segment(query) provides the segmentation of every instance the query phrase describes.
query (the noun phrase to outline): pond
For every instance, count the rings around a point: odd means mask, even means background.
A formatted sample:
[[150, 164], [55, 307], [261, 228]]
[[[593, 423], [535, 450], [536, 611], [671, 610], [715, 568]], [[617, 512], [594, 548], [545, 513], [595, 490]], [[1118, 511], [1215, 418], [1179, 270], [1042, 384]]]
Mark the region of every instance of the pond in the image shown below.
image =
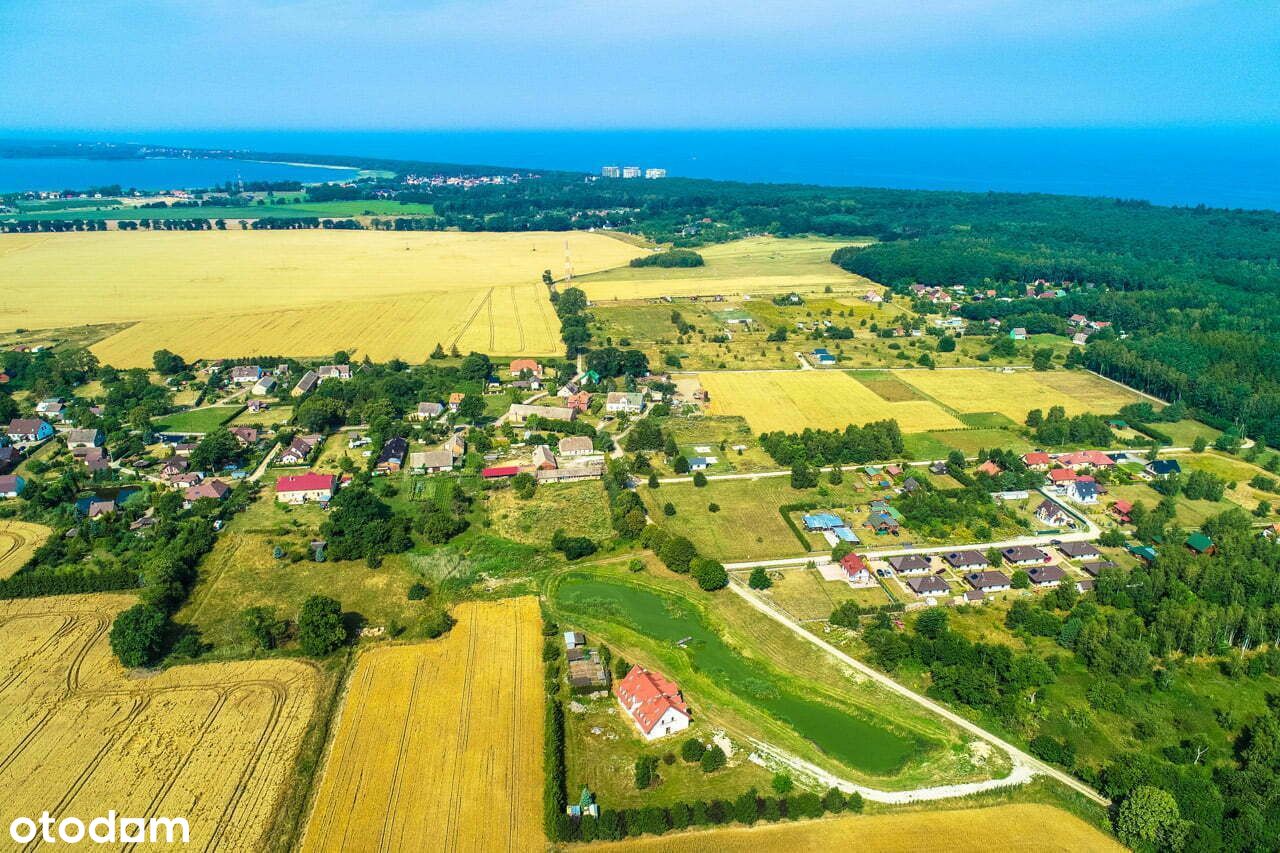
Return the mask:
[[730, 648], [694, 608], [677, 597], [628, 583], [573, 573], [563, 579], [554, 593], [558, 606], [569, 612], [624, 626], [687, 656], [691, 667], [789, 727], [824, 753], [848, 766], [874, 775], [890, 775], [931, 744], [926, 741], [902, 735], [859, 714], [798, 693], [780, 674], [769, 671]]

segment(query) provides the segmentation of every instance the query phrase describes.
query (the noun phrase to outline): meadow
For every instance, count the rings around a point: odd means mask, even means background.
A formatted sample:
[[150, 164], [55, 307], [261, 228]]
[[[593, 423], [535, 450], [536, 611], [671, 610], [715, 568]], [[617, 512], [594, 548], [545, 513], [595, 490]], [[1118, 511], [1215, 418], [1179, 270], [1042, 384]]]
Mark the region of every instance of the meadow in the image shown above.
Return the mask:
[[22, 568], [35, 552], [53, 532], [43, 525], [14, 520], [0, 520], [0, 580], [6, 579]]
[[1038, 408], [1045, 412], [1052, 406], [1062, 406], [1069, 417], [1084, 413], [1113, 414], [1124, 404], [1145, 400], [1141, 396], [1095, 374], [1083, 371], [1038, 371], [1020, 370], [1008, 373], [976, 368], [932, 371], [926, 370], [898, 371], [896, 376], [922, 393], [961, 413], [998, 412], [1019, 423], [1023, 422], [1029, 410]]
[[1064, 810], [1041, 804], [1011, 804], [984, 808], [926, 811], [865, 816], [847, 816], [795, 823], [763, 824], [752, 827], [737, 826], [670, 836], [641, 838], [601, 845], [599, 849], [621, 853], [648, 853], [676, 849], [690, 853], [788, 853], [795, 850], [847, 849], [907, 853], [923, 850], [946, 850], [961, 853], [984, 853], [994, 850], [1038, 851], [1042, 853], [1074, 853], [1078, 851], [1122, 851], [1127, 849], [1099, 830]]
[[160, 432], [193, 433], [205, 433], [212, 432], [238, 415], [245, 408], [239, 404], [230, 406], [211, 406], [167, 414], [153, 419], [153, 428]]
[[106, 641], [113, 616], [135, 602], [129, 595], [93, 595], [0, 602], [0, 673], [0, 807], [0, 821], [6, 826], [18, 815], [97, 816], [112, 810], [121, 815], [186, 817], [192, 845], [204, 849], [257, 851], [268, 848], [277, 835], [277, 819], [319, 691], [320, 674], [313, 664], [283, 660], [180, 666], [139, 679], [121, 669]]
[[[343, 348], [360, 357], [422, 361], [437, 345], [509, 355], [548, 355], [560, 352], [559, 325], [540, 280], [544, 270], [562, 273], [567, 240], [576, 270], [586, 272], [624, 264], [639, 251], [621, 240], [593, 233], [505, 233], [310, 231], [9, 234], [0, 243], [0, 325], [36, 329], [132, 321], [135, 325], [92, 346], [101, 361], [120, 367], [150, 366], [153, 351], [165, 347], [189, 359], [257, 355], [321, 356]], [[29, 299], [32, 286], [46, 294], [39, 300]]]
[[860, 425], [884, 419], [896, 419], [904, 433], [963, 428], [965, 424], [934, 402], [927, 400], [890, 401], [885, 399], [849, 374], [841, 371], [798, 371], [751, 371], [697, 374], [697, 378], [710, 396], [709, 412], [714, 415], [742, 415], [756, 432], [784, 431], [795, 432], [805, 429], [841, 429], [850, 424]]
[[573, 283], [584, 290], [592, 301], [604, 304], [617, 300], [654, 299], [664, 296], [716, 295], [737, 296], [747, 294], [799, 292], [804, 293], [823, 292], [828, 287], [846, 292], [884, 289], [869, 280], [846, 272], [830, 263], [830, 256], [835, 249], [858, 241], [807, 237], [797, 238], [753, 237], [697, 249], [705, 261], [704, 266], [688, 268], [621, 267], [600, 273], [579, 276]]
[[543, 718], [540, 615], [537, 601], [529, 597], [492, 602], [470, 602], [455, 608], [458, 623], [446, 637], [429, 643], [376, 648], [361, 653], [351, 679], [300, 848], [305, 852], [350, 849], [529, 850], [541, 849]]
[[585, 536], [599, 543], [613, 538], [608, 502], [601, 481], [595, 480], [576, 483], [546, 484], [538, 486], [534, 496], [526, 500], [517, 497], [513, 489], [498, 489], [486, 493], [493, 532], [512, 540], [533, 545], [548, 546], [555, 532], [562, 529], [574, 536]]

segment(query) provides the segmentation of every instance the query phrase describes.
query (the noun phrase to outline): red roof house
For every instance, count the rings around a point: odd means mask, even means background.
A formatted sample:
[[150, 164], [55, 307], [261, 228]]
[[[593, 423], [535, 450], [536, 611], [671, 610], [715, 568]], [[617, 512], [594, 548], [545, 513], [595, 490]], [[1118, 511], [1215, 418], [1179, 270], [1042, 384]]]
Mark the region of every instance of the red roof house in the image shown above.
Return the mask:
[[840, 563], [850, 583], [868, 583], [872, 581], [870, 569], [864, 558], [859, 555], [851, 553], [841, 558]]
[[1073, 470], [1066, 468], [1056, 468], [1048, 472], [1048, 476], [1051, 481], [1055, 483], [1064, 483], [1076, 480], [1078, 475]]
[[636, 665], [615, 685], [614, 692], [623, 708], [631, 717], [647, 740], [653, 740], [688, 728], [692, 717], [677, 685], [660, 673]]
[[326, 503], [332, 498], [336, 479], [334, 475], [309, 472], [301, 475], [278, 477], [276, 484], [276, 499], [281, 502], [292, 503], [319, 502]]
[[1022, 457], [1022, 461], [1028, 468], [1037, 469], [1047, 469], [1051, 462], [1051, 458], [1048, 453], [1039, 451], [1026, 453]]

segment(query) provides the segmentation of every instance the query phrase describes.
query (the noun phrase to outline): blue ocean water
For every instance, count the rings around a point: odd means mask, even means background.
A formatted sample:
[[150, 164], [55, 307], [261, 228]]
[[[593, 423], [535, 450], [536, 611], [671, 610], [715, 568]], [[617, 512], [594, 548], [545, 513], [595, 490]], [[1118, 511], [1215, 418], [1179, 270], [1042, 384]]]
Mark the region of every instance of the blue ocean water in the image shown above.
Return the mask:
[[209, 187], [230, 181], [277, 180], [320, 181], [341, 179], [355, 174], [350, 170], [231, 160], [175, 159], [109, 160], [60, 158], [0, 158], [0, 192], [77, 190], [117, 184], [127, 189], [153, 190]]
[[666, 168], [670, 175], [730, 180], [948, 190], [1037, 192], [1144, 199], [1159, 204], [1280, 209], [1280, 127], [1096, 129], [740, 130], [442, 131], [357, 132], [353, 131], [137, 131], [126, 136], [82, 136], [88, 139], [284, 152], [342, 154], [530, 168], [594, 171], [607, 164]]

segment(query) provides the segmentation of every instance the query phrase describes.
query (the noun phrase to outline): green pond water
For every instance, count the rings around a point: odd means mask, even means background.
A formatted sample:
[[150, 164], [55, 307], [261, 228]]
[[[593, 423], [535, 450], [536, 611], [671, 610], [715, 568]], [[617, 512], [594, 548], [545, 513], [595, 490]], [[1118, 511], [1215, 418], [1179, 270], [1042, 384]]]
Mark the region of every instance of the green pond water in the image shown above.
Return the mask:
[[[581, 575], [568, 575], [556, 588], [555, 599], [563, 610], [626, 627], [648, 637], [679, 654], [685, 654], [694, 669], [777, 720], [782, 721], [824, 753], [846, 765], [876, 775], [892, 774], [928, 743], [903, 735], [838, 707], [800, 695], [780, 678], [728, 646], [693, 607], [671, 596], [622, 582]], [[675, 644], [690, 637], [681, 649]]]

